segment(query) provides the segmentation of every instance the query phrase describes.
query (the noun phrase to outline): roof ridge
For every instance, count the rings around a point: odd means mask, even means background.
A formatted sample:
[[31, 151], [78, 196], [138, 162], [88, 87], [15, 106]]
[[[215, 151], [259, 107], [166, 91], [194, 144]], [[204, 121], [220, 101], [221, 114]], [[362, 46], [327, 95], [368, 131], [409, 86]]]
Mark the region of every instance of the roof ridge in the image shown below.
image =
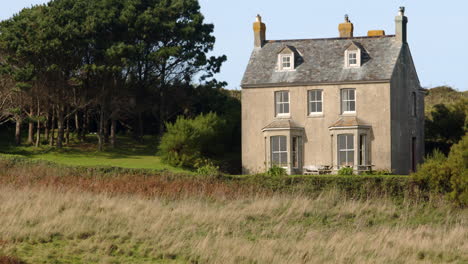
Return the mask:
[[349, 37], [345, 38], [341, 37], [327, 38], [319, 38], [301, 39], [292, 39], [274, 40], [266, 40], [267, 43], [283, 42], [298, 41], [317, 40], [339, 40], [343, 39], [344, 40], [363, 39], [380, 38], [386, 38], [395, 37], [395, 35], [385, 35], [383, 36], [367, 36]]

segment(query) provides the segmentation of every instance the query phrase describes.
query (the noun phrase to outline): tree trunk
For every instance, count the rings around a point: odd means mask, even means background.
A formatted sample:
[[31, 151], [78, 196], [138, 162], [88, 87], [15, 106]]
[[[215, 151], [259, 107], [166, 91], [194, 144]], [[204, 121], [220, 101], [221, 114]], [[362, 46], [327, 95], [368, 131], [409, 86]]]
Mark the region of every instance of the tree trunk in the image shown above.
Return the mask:
[[79, 114], [77, 110], [75, 113], [75, 133], [77, 138], [81, 141], [81, 131], [80, 129]]
[[109, 122], [107, 118], [105, 118], [104, 123], [104, 131], [103, 129], [104, 136], [103, 134], [104, 138], [104, 143], [107, 144], [109, 143]]
[[22, 121], [19, 117], [18, 119], [17, 117], [16, 122], [15, 137], [15, 141], [16, 145], [20, 145], [21, 143], [21, 129]]
[[50, 146], [54, 146], [55, 142], [55, 110], [55, 106], [52, 107], [51, 120], [50, 138], [49, 142]]
[[[70, 136], [70, 119], [68, 115], [68, 112], [70, 111], [67, 111], [66, 123], [65, 138], [65, 143], [68, 145], [70, 141], [69, 142]], [[68, 108], [66, 109], [70, 110]]]
[[65, 132], [64, 125], [64, 107], [61, 105], [60, 105], [57, 110], [57, 126], [58, 130], [57, 141], [57, 146], [58, 148], [62, 148], [63, 147], [64, 135], [64, 130]]
[[50, 120], [50, 114], [51, 113], [47, 112], [46, 120], [45, 122], [44, 137], [47, 142], [49, 139], [49, 132], [50, 128], [49, 130]]
[[111, 147], [114, 148], [115, 148], [116, 144], [116, 128], [117, 122], [113, 117], [111, 123], [110, 139]]
[[34, 114], [33, 108], [31, 106], [29, 114], [28, 129], [28, 137], [27, 144], [31, 144], [32, 146], [34, 139], [34, 123], [32, 119]]
[[39, 116], [40, 112], [40, 106], [39, 101], [38, 99], [37, 112], [37, 116], [38, 116], [37, 120], [37, 124], [36, 141], [35, 146], [38, 147], [40, 146], [41, 135], [40, 131], [41, 127], [41, 124]]
[[84, 141], [86, 140], [86, 136], [89, 132], [89, 123], [90, 123], [88, 110], [89, 109], [85, 108], [83, 114], [83, 122], [82, 133], [81, 140]]
[[103, 150], [103, 146], [104, 142], [103, 143], [104, 129], [104, 110], [102, 106], [101, 105], [100, 114], [98, 129], [98, 134], [97, 132], [98, 138], [98, 151], [102, 151]]

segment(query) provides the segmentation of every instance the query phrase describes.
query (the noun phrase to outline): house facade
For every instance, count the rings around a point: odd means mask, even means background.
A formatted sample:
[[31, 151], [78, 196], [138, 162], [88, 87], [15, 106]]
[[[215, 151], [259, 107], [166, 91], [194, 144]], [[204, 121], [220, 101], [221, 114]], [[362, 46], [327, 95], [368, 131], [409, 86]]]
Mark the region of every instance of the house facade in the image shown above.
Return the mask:
[[353, 25], [346, 15], [344, 23], [339, 25], [339, 38], [284, 40], [266, 40], [266, 27], [259, 15], [254, 25], [254, 48], [242, 81], [242, 159], [243, 173], [248, 174], [262, 172], [273, 166], [285, 167], [290, 174], [302, 174], [305, 168], [329, 168], [333, 173], [343, 167], [352, 167], [355, 171], [372, 170], [388, 170], [398, 174], [407, 174], [415, 170], [418, 163], [422, 162], [424, 150], [424, 98], [425, 90], [421, 88], [407, 41], [407, 21], [402, 7], [395, 19], [396, 30], [395, 35], [387, 35], [381, 30], [370, 30], [367, 36], [353, 37]]

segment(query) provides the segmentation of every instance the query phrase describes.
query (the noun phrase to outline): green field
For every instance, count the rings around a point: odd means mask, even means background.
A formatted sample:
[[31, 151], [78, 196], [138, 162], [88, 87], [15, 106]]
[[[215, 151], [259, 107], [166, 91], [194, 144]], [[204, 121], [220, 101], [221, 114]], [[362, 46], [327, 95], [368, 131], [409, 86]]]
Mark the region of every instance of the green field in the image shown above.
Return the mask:
[[17, 155], [34, 159], [43, 160], [65, 165], [93, 167], [100, 166], [107, 166], [127, 168], [131, 168], [148, 169], [160, 171], [183, 172], [189, 172], [189, 171], [162, 163], [157, 153], [157, 140], [148, 136], [144, 138], [143, 142], [139, 142], [127, 137], [118, 137], [118, 145], [115, 149], [107, 148], [101, 152], [97, 151], [97, 140], [94, 135], [89, 135], [86, 143], [80, 143], [72, 140], [69, 145], [60, 150], [56, 148], [45, 145], [38, 148], [24, 145], [20, 146], [15, 146], [11, 144], [12, 140], [8, 139], [12, 136], [3, 134], [1, 135], [0, 148], [0, 153]]

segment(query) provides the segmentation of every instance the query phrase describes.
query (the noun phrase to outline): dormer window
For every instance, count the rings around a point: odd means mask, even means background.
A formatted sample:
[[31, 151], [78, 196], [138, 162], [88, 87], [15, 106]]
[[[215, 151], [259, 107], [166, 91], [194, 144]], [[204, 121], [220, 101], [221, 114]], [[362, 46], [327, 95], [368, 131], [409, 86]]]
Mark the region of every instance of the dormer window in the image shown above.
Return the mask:
[[291, 70], [292, 68], [292, 55], [281, 55], [280, 57], [281, 65], [281, 67], [280, 65], [281, 70]]
[[295, 70], [295, 51], [294, 47], [288, 46], [284, 46], [278, 53], [278, 70], [281, 71], [291, 71]]
[[361, 50], [356, 43], [352, 42], [345, 51], [344, 57], [345, 59], [345, 68], [356, 68], [361, 66]]
[[348, 55], [348, 65], [351, 66], [357, 66], [357, 53], [355, 52], [349, 52]]

